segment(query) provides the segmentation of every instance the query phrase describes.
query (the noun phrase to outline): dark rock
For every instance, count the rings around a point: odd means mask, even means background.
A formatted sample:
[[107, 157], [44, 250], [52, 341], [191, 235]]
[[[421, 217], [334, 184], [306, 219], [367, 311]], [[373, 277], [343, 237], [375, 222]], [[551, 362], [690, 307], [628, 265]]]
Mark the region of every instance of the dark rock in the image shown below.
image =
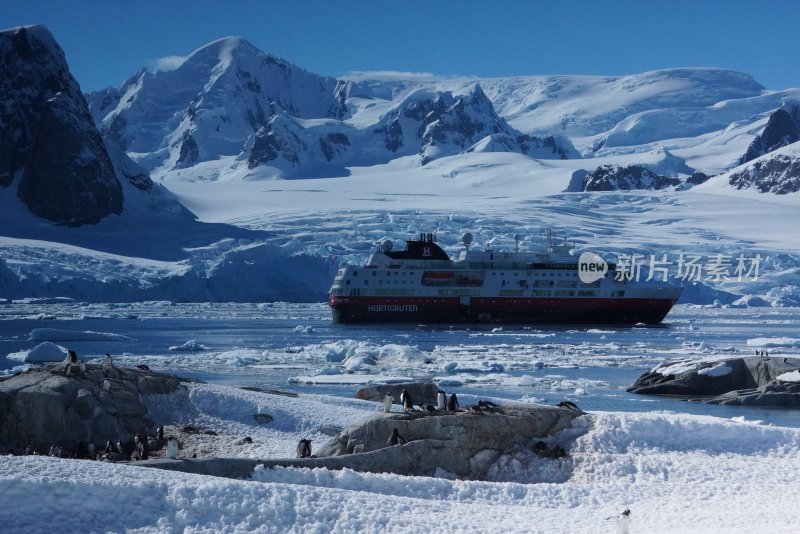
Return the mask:
[[731, 173], [729, 177], [729, 183], [739, 189], [754, 187], [761, 193], [788, 194], [800, 191], [800, 158], [788, 154], [776, 153], [764, 157], [753, 162], [741, 170]]
[[757, 158], [763, 155], [793, 143], [800, 141], [800, 104], [794, 103], [787, 103], [771, 115], [762, 133], [755, 138], [748, 148], [746, 152], [740, 159], [739, 163], [742, 164]]
[[[144, 433], [154, 425], [147, 418], [147, 410], [140, 397], [147, 395], [161, 395], [174, 392], [184, 380], [176, 377], [146, 370], [115, 367], [104, 370], [101, 365], [87, 364], [85, 375], [72, 374], [67, 377], [64, 373], [64, 363], [33, 367], [24, 373], [0, 380], [0, 447], [13, 447], [21, 450], [28, 446], [42, 451], [55, 444], [73, 451], [79, 442], [103, 443], [131, 437], [138, 432]], [[105, 380], [111, 381], [114, 385], [108, 392], [102, 387]]]
[[[800, 407], [800, 383], [777, 380], [778, 376], [800, 369], [800, 358], [776, 358], [752, 356], [748, 357], [699, 362], [687, 370], [686, 361], [672, 362], [662, 365], [650, 372], [643, 374], [628, 391], [633, 393], [677, 396], [712, 404], [789, 407]], [[680, 372], [670, 373], [670, 368], [677, 369]]]
[[267, 424], [274, 420], [272, 415], [260, 413], [253, 416], [256, 422], [260, 424]]
[[641, 165], [631, 165], [624, 167], [609, 164], [600, 166], [594, 171], [588, 173], [583, 176], [583, 191], [610, 191], [644, 189], [652, 189], [657, 190], [681, 185], [682, 181], [678, 178], [663, 176]]
[[34, 214], [55, 223], [72, 226], [96, 223], [108, 215], [121, 213], [123, 197], [121, 187], [102, 139], [95, 127], [87, 105], [77, 83], [70, 73], [63, 52], [47, 29], [41, 25], [0, 32], [0, 53], [4, 75], [0, 77], [0, 122], [0, 185], [7, 187], [17, 180], [17, 195]]

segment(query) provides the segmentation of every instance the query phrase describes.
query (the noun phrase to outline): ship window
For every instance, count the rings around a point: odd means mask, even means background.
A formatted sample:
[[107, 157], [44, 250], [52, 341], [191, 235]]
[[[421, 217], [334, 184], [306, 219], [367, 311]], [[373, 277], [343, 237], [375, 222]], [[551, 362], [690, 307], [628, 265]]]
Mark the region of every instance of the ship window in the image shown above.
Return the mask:
[[350, 279], [346, 280], [346, 285], [350, 285], [350, 280], [348, 280]]
[[372, 274], [373, 277], [376, 276], [377, 272], [375, 271], [373, 271]]
[[358, 275], [358, 271], [356, 270], [353, 271], [353, 276], [357, 276]]

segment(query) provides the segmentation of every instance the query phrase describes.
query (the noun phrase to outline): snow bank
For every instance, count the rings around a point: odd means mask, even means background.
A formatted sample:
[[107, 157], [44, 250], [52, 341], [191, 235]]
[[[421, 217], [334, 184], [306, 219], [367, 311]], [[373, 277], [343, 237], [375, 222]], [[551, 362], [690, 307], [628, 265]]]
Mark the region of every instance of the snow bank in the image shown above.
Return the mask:
[[[659, 534], [788, 534], [797, 530], [792, 512], [777, 495], [795, 495], [800, 466], [800, 430], [707, 417], [666, 414], [597, 413], [579, 431], [561, 436], [570, 453], [566, 459], [555, 461], [533, 455], [509, 457], [501, 469], [521, 481], [483, 482], [296, 468], [255, 469], [252, 481], [240, 481], [124, 465], [39, 457], [0, 457], [0, 480], [5, 490], [0, 522], [8, 532], [45, 532], [57, 523], [62, 531], [118, 531], [381, 532], [412, 533], [438, 531], [488, 533], [568, 532], [572, 534], [614, 532], [614, 522], [606, 520], [628, 507], [632, 512], [631, 532]], [[205, 391], [197, 402], [215, 409], [212, 397], [223, 394], [226, 401], [240, 394]], [[319, 406], [318, 401], [292, 399], [307, 415]], [[527, 484], [532, 473], [549, 481]]]

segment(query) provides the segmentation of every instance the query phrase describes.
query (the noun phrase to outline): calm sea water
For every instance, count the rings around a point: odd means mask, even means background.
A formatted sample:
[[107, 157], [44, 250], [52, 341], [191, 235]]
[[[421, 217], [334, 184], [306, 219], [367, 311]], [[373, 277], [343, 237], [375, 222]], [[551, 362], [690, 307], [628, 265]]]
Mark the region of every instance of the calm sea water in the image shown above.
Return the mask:
[[[145, 363], [157, 369], [230, 386], [253, 386], [290, 391], [352, 396], [360, 385], [346, 384], [303, 384], [290, 382], [291, 377], [311, 375], [330, 364], [320, 347], [339, 342], [360, 343], [377, 350], [385, 346], [411, 347], [431, 357], [428, 363], [408, 364], [397, 370], [397, 374], [422, 379], [447, 377], [450, 381], [442, 389], [457, 392], [463, 404], [481, 398], [536, 401], [551, 404], [568, 398], [587, 411], [665, 411], [741, 418], [786, 426], [800, 427], [800, 410], [762, 409], [715, 406], [664, 398], [629, 394], [625, 391], [640, 375], [663, 360], [715, 355], [747, 355], [765, 347], [774, 355], [799, 356], [800, 309], [722, 309], [681, 306], [671, 312], [665, 325], [653, 328], [560, 328], [428, 325], [347, 326], [332, 323], [325, 304], [177, 304], [165, 302], [118, 304], [52, 303], [29, 302], [0, 305], [0, 370], [19, 364], [3, 356], [35, 348], [45, 337], [62, 346], [76, 350], [82, 359], [99, 358], [109, 352], [125, 364]], [[209, 349], [194, 353], [169, 349], [192, 341]], [[485, 361], [502, 366], [502, 373], [475, 371]], [[268, 361], [253, 361], [246, 356], [252, 353], [269, 353]], [[125, 336], [125, 340], [85, 339], [109, 334]], [[55, 329], [47, 335], [36, 329]], [[392, 369], [383, 369], [382, 375], [392, 375]]]

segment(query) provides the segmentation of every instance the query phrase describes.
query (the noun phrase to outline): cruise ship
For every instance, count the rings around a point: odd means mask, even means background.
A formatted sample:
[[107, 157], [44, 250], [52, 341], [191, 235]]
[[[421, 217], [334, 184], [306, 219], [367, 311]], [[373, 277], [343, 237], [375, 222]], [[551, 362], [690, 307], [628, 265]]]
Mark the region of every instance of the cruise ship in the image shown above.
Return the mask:
[[[681, 294], [682, 287], [654, 281], [640, 282], [594, 255], [601, 263], [582, 263], [574, 253], [574, 245], [568, 242], [556, 244], [548, 233], [547, 248], [541, 252], [520, 252], [518, 245], [514, 251], [470, 250], [472, 236], [468, 233], [461, 238], [465, 248], [454, 260], [435, 242], [434, 234], [420, 234], [418, 239], [408, 240], [404, 250], [394, 250], [391, 241], [384, 241], [363, 265], [341, 264], [328, 296], [334, 323], [491, 323], [652, 325], [662, 322]], [[581, 274], [580, 269], [596, 271]]]

